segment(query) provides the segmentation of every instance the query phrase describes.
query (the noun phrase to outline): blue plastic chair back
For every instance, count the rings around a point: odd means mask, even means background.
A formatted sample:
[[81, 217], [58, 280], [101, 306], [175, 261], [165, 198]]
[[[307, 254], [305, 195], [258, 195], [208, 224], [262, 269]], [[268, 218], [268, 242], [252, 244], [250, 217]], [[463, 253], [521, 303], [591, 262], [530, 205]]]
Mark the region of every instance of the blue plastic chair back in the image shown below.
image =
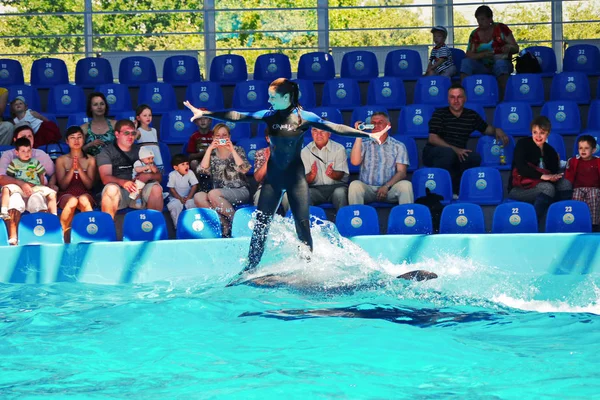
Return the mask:
[[80, 112], [78, 113], [71, 114], [68, 116], [67, 123], [67, 127], [74, 126], [80, 126], [86, 123], [89, 123], [91, 119], [85, 112]]
[[349, 174], [355, 174], [360, 172], [360, 166], [354, 166], [350, 161], [351, 151], [356, 139], [352, 137], [348, 137], [337, 135], [332, 135], [329, 139], [341, 144], [345, 148], [348, 162]]
[[15, 85], [7, 88], [9, 92], [8, 95], [8, 104], [5, 110], [4, 117], [12, 119], [10, 111], [10, 103], [17, 98], [19, 98], [27, 103], [29, 109], [36, 110], [36, 111], [41, 110], [40, 98], [36, 88], [26, 85]]
[[425, 76], [417, 79], [416, 85], [414, 91], [414, 104], [424, 104], [431, 105], [435, 107], [444, 107], [448, 105], [448, 90], [451, 85], [451, 79], [444, 76]]
[[543, 46], [532, 46], [525, 49], [528, 52], [535, 56], [539, 63], [541, 67], [542, 71], [541, 75], [544, 77], [550, 77], [554, 75], [557, 71], [557, 63], [556, 56], [553, 49], [549, 47]]
[[462, 202], [468, 202], [483, 205], [491, 205], [500, 204], [503, 200], [503, 192], [504, 192], [501, 175], [497, 169], [488, 167], [476, 167], [468, 169], [463, 173], [460, 184], [459, 200]]
[[140, 86], [138, 98], [138, 105], [142, 104], [146, 104], [151, 107], [153, 115], [160, 115], [177, 109], [177, 102], [175, 92], [172, 86], [167, 83], [150, 83], [148, 84], [144, 84]]
[[[586, 131], [600, 131], [600, 100], [593, 100], [590, 105], [588, 112], [588, 118], [586, 126]], [[600, 91], [599, 94], [600, 96]]]
[[268, 54], [262, 54], [258, 56], [255, 62], [254, 69], [253, 79], [266, 81], [269, 83], [278, 78], [284, 78], [291, 79], [292, 73], [290, 60], [287, 55], [279, 53], [270, 53]]
[[541, 111], [541, 115], [548, 117], [552, 125], [552, 132], [562, 135], [576, 135], [580, 133], [581, 129], [581, 120], [579, 107], [575, 102], [569, 101], [549, 101], [544, 104]]
[[541, 74], [518, 74], [516, 75], [510, 75], [508, 79], [504, 101], [507, 102], [524, 102], [534, 106], [540, 106], [545, 102], [543, 81]]
[[345, 237], [351, 237], [361, 235], [380, 235], [378, 214], [374, 207], [367, 205], [348, 205], [340, 208], [336, 216], [335, 224], [340, 234]]
[[302, 55], [299, 60], [298, 67], [297, 78], [300, 79], [320, 82], [324, 82], [335, 78], [335, 66], [333, 58], [330, 54], [323, 52], [310, 52]]
[[388, 220], [387, 234], [407, 234], [411, 235], [416, 234], [432, 234], [433, 232], [432, 218], [429, 208], [421, 204], [403, 204], [392, 207]]
[[177, 55], [166, 58], [163, 64], [163, 81], [174, 86], [185, 86], [201, 81], [200, 69], [197, 58], [185, 55]]
[[581, 232], [588, 233], [592, 231], [592, 227], [591, 214], [588, 205], [584, 201], [567, 200], [554, 203], [549, 207], [546, 218], [546, 225], [545, 229], [546, 233], [558, 233]]
[[112, 83], [110, 84], [103, 84], [96, 87], [96, 91], [103, 93], [105, 95], [110, 115], [115, 115], [118, 113], [130, 111], [133, 109], [131, 97], [127, 86], [122, 84], [116, 84]]
[[293, 81], [298, 84], [299, 88], [299, 102], [301, 106], [305, 109], [311, 109], [316, 107], [316, 94], [313, 82], [308, 80], [303, 80], [297, 79]]
[[573, 146], [573, 156], [576, 156], [578, 153], [578, 141], [581, 136], [586, 135], [588, 135], [593, 136], [597, 143], [593, 155], [597, 157], [600, 155], [600, 141], [599, 143], [600, 135], [600, 131], [588, 131], [590, 132], [585, 132], [577, 136], [574, 141]]
[[78, 60], [76, 65], [75, 74], [75, 83], [79, 86], [86, 88], [93, 88], [102, 84], [110, 84], [114, 82], [112, 67], [108, 59], [95, 57], [88, 57]]
[[[472, 110], [476, 112], [483, 120], [487, 122], [487, 114], [483, 105], [476, 103], [472, 103], [466, 102], [464, 107]], [[480, 132], [476, 130], [471, 133], [471, 137], [480, 137], [482, 136], [481, 132]]]
[[0, 145], [0, 158], [2, 154], [7, 151], [12, 151], [14, 150], [14, 146], [10, 145]]
[[31, 68], [30, 81], [32, 86], [39, 88], [49, 88], [56, 85], [69, 83], [69, 78], [66, 64], [63, 60], [55, 58], [41, 58], [34, 61]]
[[5, 87], [15, 85], [24, 85], [24, 75], [22, 66], [19, 61], [11, 59], [0, 59], [0, 87]]
[[576, 71], [584, 73], [588, 75], [600, 75], [600, 49], [594, 45], [588, 44], [576, 44], [578, 45], [569, 46], [565, 51], [563, 63], [563, 71], [574, 72]]
[[[324, 222], [321, 221], [327, 221], [327, 217], [325, 212], [323, 208], [315, 206], [309, 206], [309, 217], [311, 226], [320, 225]], [[286, 212], [286, 218], [292, 218], [293, 214], [291, 208]]]
[[457, 72], [456, 73], [456, 74], [452, 76], [452, 80], [460, 77], [460, 72], [462, 61], [466, 57], [466, 53], [462, 49], [454, 48], [450, 48], [450, 50], [452, 54], [452, 59], [453, 63], [456, 67]]
[[552, 100], [567, 100], [574, 101], [578, 104], [589, 104], [591, 99], [590, 85], [589, 83], [588, 76], [582, 72], [563, 72], [554, 76], [552, 82], [550, 98]]
[[0, 224], [0, 246], [7, 246], [9, 245], [8, 241], [9, 239], [6, 224]]
[[110, 214], [100, 211], [90, 211], [76, 214], [73, 219], [71, 227], [71, 243], [107, 242], [115, 241], [117, 240], [114, 222]]
[[158, 163], [156, 164], [159, 169], [162, 169], [163, 181], [166, 184], [168, 181], [168, 177], [169, 173], [173, 171], [171, 152], [167, 144], [163, 142], [158, 142], [158, 146], [160, 151], [160, 155], [163, 163]]
[[136, 121], [136, 116], [135, 111], [131, 110], [127, 111], [125, 111], [114, 113], [114, 118], [117, 122], [118, 121], [122, 119], [127, 119], [135, 123]]
[[344, 54], [342, 58], [340, 76], [343, 78], [355, 79], [359, 81], [368, 81], [379, 76], [379, 68], [376, 56], [372, 51], [359, 50], [357, 51], [351, 51]]
[[531, 131], [530, 124], [533, 118], [533, 113], [530, 105], [523, 102], [502, 102], [496, 108], [494, 118], [494, 125], [502, 129], [507, 134], [514, 136], [531, 136]]
[[224, 99], [222, 90], [219, 84], [215, 82], [204, 81], [191, 84], [186, 91], [186, 99], [195, 106], [199, 108], [205, 108], [211, 111], [222, 110], [224, 109]]
[[155, 64], [151, 58], [143, 56], [129, 56], [131, 57], [126, 57], [121, 60], [119, 66], [119, 82], [122, 84], [132, 86], [138, 86], [144, 84], [153, 83], [157, 82], [157, 76]]
[[408, 49], [397, 49], [389, 52], [386, 57], [384, 71], [384, 75], [387, 77], [397, 77], [406, 80], [415, 80], [419, 78], [423, 75], [423, 66], [420, 54], [417, 51]]
[[213, 58], [210, 68], [210, 81], [214, 82], [235, 84], [234, 83], [245, 81], [248, 79], [247, 65], [244, 57], [240, 55], [229, 54], [227, 55], [220, 55]]
[[251, 237], [253, 232], [254, 226], [256, 219], [254, 213], [258, 207], [252, 206], [247, 206], [249, 207], [244, 207], [237, 210], [235, 212], [232, 223], [232, 229], [231, 234], [233, 238], [244, 237]]
[[492, 233], [499, 233], [503, 234], [512, 233], [538, 233], [538, 223], [536, 213], [532, 204], [521, 202], [509, 202], [498, 205], [495, 209], [493, 217]]
[[269, 146], [264, 136], [256, 136], [258, 137], [242, 139], [238, 142], [239, 146], [243, 148], [246, 154], [247, 158], [249, 162], [252, 167], [248, 173], [249, 174], [253, 174], [254, 169], [255, 155], [256, 151]]
[[398, 121], [398, 134], [403, 135], [420, 138], [427, 138], [429, 135], [429, 122], [434, 111], [434, 107], [430, 105], [418, 104], [412, 104], [404, 106], [401, 110]]
[[440, 223], [440, 234], [478, 234], [485, 233], [485, 226], [483, 212], [479, 205], [471, 203], [455, 203], [445, 206], [442, 212]]
[[147, 209], [149, 210], [139, 210], [129, 211], [125, 216], [123, 222], [123, 241], [147, 241], [164, 240], [168, 239], [168, 233], [166, 223], [162, 212], [155, 210]]
[[499, 95], [498, 96], [499, 90], [497, 80], [495, 76], [491, 75], [472, 75], [466, 77], [463, 81], [463, 85], [465, 89], [467, 98], [470, 103], [477, 103], [481, 104], [485, 107], [494, 107], [498, 103]]
[[[239, 123], [241, 122], [236, 123], [228, 121], [225, 124], [229, 127], [231, 136], [231, 141], [235, 144], [239, 144], [240, 141], [251, 137], [251, 124], [247, 123]], [[264, 138], [264, 134], [256, 136]], [[266, 126], [266, 125], [261, 123], [261, 125]]]
[[379, 77], [371, 80], [368, 87], [367, 103], [370, 104], [380, 105], [392, 110], [396, 110], [406, 105], [406, 94], [404, 84], [400, 78], [394, 77]]
[[177, 110], [171, 111], [163, 115], [161, 119], [160, 134], [160, 140], [165, 143], [170, 144], [179, 144], [188, 143], [191, 136], [196, 130], [196, 125], [190, 121], [192, 114], [189, 110], [185, 109], [186, 110]]
[[215, 210], [206, 208], [194, 208], [183, 210], [179, 216], [177, 226], [176, 235], [177, 239], [199, 239], [222, 238], [222, 229], [218, 213]]
[[408, 172], [412, 172], [418, 169], [419, 165], [419, 161], [418, 150], [416, 142], [414, 138], [407, 136], [403, 136], [397, 135], [393, 138], [404, 144], [406, 148], [408, 155], [410, 164], [407, 169]]
[[27, 214], [22, 215], [18, 228], [18, 236], [20, 245], [56, 244], [63, 244], [63, 233], [58, 215], [42, 212], [37, 213]]
[[561, 135], [560, 135], [556, 133], [550, 133], [547, 139], [547, 143], [555, 149], [555, 150], [559, 155], [561, 160], [567, 160], [564, 140]]
[[[514, 152], [515, 142], [512, 136], [508, 135], [509, 143], [505, 145], [494, 137], [485, 135], [478, 139], [477, 148], [477, 152], [482, 158], [481, 166], [495, 168], [501, 170], [510, 170], [511, 168]], [[504, 155], [504, 163], [501, 163], [501, 156]]]
[[382, 112], [388, 115], [389, 119], [389, 114], [388, 110], [384, 106], [374, 105], [367, 105], [365, 106], [361, 106], [354, 108], [351, 118], [351, 126], [354, 126], [355, 122], [360, 121], [370, 124], [372, 115], [377, 112]]
[[338, 79], [333, 79], [326, 82], [323, 88], [322, 105], [327, 106], [335, 107], [341, 110], [350, 110], [361, 105], [360, 89], [357, 81], [346, 78], [340, 78]]
[[269, 97], [268, 92], [269, 83], [259, 80], [251, 80], [236, 83], [233, 95], [233, 109], [241, 111], [257, 111], [267, 109], [271, 106], [268, 102]]
[[445, 204], [451, 202], [453, 197], [451, 176], [447, 170], [439, 168], [418, 168], [413, 174], [411, 179], [415, 198], [419, 198], [426, 195], [426, 187], [433, 193], [443, 196], [444, 200], [441, 202]]
[[343, 124], [344, 122], [342, 114], [338, 108], [334, 107], [316, 107], [309, 110], [321, 118], [334, 123]]
[[62, 117], [67, 116], [74, 113], [85, 112], [86, 102], [86, 98], [83, 90], [80, 86], [68, 85], [58, 85], [51, 87], [48, 96], [48, 106], [47, 108], [48, 112]]

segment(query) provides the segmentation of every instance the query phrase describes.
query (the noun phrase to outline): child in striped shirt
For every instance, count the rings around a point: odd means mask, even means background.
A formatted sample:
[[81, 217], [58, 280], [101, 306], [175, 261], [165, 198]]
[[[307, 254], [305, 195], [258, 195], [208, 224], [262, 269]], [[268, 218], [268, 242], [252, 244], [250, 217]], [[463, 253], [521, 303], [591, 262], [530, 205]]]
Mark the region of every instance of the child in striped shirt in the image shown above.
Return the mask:
[[428, 64], [428, 67], [425, 75], [439, 75], [451, 77], [457, 73], [457, 69], [453, 62], [451, 50], [446, 46], [445, 41], [447, 37], [447, 31], [445, 27], [441, 26], [434, 26], [431, 31], [435, 45], [432, 49]]

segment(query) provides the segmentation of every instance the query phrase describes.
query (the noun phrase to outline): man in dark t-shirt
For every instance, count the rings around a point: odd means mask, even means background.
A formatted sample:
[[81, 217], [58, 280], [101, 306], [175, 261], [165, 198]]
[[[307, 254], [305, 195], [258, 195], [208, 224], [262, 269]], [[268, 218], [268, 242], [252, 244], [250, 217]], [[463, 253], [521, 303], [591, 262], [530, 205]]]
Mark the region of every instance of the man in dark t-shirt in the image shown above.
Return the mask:
[[508, 138], [502, 130], [486, 123], [480, 115], [474, 111], [464, 107], [466, 100], [466, 94], [464, 88], [458, 83], [454, 83], [448, 91], [448, 99], [449, 107], [437, 109], [433, 114], [429, 122], [429, 135], [428, 142], [423, 151], [423, 162], [425, 166], [445, 169], [449, 171], [452, 178], [454, 198], [458, 198], [461, 175], [466, 169], [479, 166], [481, 162], [481, 156], [466, 148], [470, 134], [476, 130], [486, 135], [493, 135], [505, 145], [508, 144]]

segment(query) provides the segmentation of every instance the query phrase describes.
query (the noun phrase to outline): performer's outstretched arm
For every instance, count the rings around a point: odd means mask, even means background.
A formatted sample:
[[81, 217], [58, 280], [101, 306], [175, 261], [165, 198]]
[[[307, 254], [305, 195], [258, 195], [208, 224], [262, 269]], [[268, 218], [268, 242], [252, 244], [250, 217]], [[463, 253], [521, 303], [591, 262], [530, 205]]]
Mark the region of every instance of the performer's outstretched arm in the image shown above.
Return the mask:
[[206, 110], [200, 110], [189, 103], [189, 101], [185, 101], [183, 104], [193, 112], [192, 122], [199, 118], [205, 117], [224, 121], [239, 122], [252, 122], [261, 121], [268, 112], [268, 110], [263, 110], [255, 112], [239, 112], [234, 110], [228, 111], [222, 111], [214, 112]]

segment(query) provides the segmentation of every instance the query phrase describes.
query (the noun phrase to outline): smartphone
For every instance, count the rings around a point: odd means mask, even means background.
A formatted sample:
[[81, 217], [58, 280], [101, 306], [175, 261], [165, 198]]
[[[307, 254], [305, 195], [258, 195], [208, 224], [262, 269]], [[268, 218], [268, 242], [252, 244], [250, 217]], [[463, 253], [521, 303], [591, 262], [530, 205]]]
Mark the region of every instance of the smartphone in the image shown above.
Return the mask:
[[219, 145], [226, 145], [227, 143], [227, 139], [219, 139]]

